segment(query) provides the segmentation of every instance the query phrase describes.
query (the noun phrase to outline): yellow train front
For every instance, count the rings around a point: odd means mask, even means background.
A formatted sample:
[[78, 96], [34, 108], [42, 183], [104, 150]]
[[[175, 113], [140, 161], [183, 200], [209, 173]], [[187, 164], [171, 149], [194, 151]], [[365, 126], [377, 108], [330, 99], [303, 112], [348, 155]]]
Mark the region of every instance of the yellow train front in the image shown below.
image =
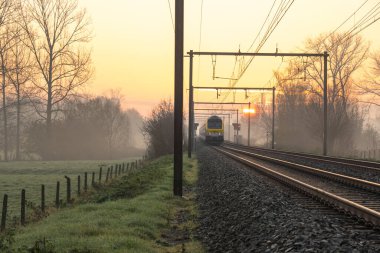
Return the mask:
[[217, 116], [212, 116], [207, 119], [207, 120], [205, 124], [200, 128], [200, 138], [204, 140], [207, 144], [215, 145], [219, 145], [223, 143], [224, 141], [224, 126], [223, 122], [221, 118]]

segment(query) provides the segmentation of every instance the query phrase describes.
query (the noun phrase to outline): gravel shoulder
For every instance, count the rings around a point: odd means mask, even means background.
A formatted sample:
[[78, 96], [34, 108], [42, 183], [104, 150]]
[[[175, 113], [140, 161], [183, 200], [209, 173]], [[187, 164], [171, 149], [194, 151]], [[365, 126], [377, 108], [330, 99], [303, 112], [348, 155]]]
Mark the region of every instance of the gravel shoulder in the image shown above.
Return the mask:
[[380, 252], [380, 232], [370, 229], [362, 229], [356, 230], [352, 229], [355, 222], [342, 215], [324, 215], [315, 210], [307, 209], [295, 200], [290, 198], [290, 194], [299, 194], [275, 183], [266, 177], [261, 175], [207, 147], [203, 147], [198, 150], [199, 174], [197, 198], [199, 209], [199, 225], [198, 234], [209, 252]]

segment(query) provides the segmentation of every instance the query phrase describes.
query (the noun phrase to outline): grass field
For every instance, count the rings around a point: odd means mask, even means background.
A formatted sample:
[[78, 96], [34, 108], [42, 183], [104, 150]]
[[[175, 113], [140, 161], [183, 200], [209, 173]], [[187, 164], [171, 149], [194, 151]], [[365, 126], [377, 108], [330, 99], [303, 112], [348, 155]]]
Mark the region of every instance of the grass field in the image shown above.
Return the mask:
[[[139, 158], [131, 158], [124, 160], [100, 161], [55, 161], [41, 162], [43, 161], [3, 162], [0, 163], [0, 208], [2, 205], [4, 194], [8, 194], [9, 217], [15, 216], [19, 216], [21, 190], [26, 189], [26, 199], [38, 205], [40, 204], [41, 184], [45, 184], [46, 200], [46, 204], [51, 205], [54, 203], [56, 182], [60, 180], [61, 188], [60, 193], [61, 199], [65, 199], [66, 190], [65, 185], [66, 181], [64, 177], [66, 175], [72, 178], [72, 195], [75, 196], [77, 177], [80, 174], [83, 181], [85, 171], [89, 173], [88, 180], [90, 183], [92, 171], [98, 173], [101, 165], [106, 166], [124, 162], [132, 162]], [[104, 167], [103, 170], [103, 181], [105, 177]]]
[[[194, 193], [187, 193], [186, 198], [174, 197], [172, 193], [173, 169], [171, 157], [164, 157], [150, 164], [144, 168], [127, 176], [120, 178], [103, 190], [95, 193], [87, 200], [91, 202], [57, 212], [39, 222], [28, 226], [17, 231], [12, 252], [25, 246], [25, 251], [18, 252], [27, 252], [26, 248], [31, 247], [38, 241], [45, 241], [39, 248], [47, 247], [47, 251], [38, 252], [85, 252], [90, 253], [117, 252], [205, 252], [200, 244], [188, 233], [194, 229], [197, 212], [194, 199]], [[184, 159], [184, 184], [189, 190], [195, 185], [197, 174], [197, 161]], [[188, 236], [177, 239], [177, 236], [184, 233]]]

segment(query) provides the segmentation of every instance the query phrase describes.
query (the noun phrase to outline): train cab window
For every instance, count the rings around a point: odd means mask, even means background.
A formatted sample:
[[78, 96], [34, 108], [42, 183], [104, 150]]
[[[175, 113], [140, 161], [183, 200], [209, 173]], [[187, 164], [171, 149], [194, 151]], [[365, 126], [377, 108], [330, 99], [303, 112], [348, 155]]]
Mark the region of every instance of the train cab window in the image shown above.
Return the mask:
[[209, 120], [208, 123], [208, 128], [211, 129], [221, 129], [222, 127], [222, 121], [220, 120]]

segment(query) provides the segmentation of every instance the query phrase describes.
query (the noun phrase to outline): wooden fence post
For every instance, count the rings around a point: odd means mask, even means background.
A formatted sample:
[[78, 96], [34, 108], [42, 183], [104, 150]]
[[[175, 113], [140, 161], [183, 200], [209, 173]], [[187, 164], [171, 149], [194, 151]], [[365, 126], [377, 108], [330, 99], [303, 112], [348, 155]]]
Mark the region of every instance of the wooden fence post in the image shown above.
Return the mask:
[[61, 182], [57, 181], [56, 188], [56, 196], [55, 203], [57, 210], [60, 206], [60, 183]]
[[91, 185], [94, 186], [95, 182], [95, 172], [92, 172], [92, 181]]
[[6, 194], [4, 194], [3, 203], [2, 211], [2, 215], [0, 227], [0, 232], [3, 232], [5, 230], [6, 224], [7, 209], [8, 205], [7, 206], [8, 199], [8, 195]]
[[100, 167], [99, 176], [99, 184], [101, 184], [102, 172], [102, 167]]
[[65, 176], [65, 177], [67, 181], [67, 203], [71, 203], [71, 181], [69, 177], [67, 176]]
[[25, 226], [25, 222], [26, 206], [26, 198], [25, 189], [22, 189], [21, 194], [21, 225]]
[[112, 179], [113, 175], [113, 166], [111, 166], [110, 173], [110, 179]]
[[120, 177], [121, 174], [121, 164], [119, 164], [119, 170], [118, 173]]
[[80, 196], [81, 192], [81, 179], [80, 175], [78, 175], [77, 180], [77, 195]]
[[45, 213], [45, 185], [42, 184], [41, 187], [41, 209], [42, 213]]
[[110, 170], [110, 168], [108, 168], [107, 171], [106, 178], [106, 182], [108, 182]]
[[87, 177], [88, 173], [86, 172], [85, 171], [84, 185], [84, 191], [87, 192], [88, 186], [87, 181]]

